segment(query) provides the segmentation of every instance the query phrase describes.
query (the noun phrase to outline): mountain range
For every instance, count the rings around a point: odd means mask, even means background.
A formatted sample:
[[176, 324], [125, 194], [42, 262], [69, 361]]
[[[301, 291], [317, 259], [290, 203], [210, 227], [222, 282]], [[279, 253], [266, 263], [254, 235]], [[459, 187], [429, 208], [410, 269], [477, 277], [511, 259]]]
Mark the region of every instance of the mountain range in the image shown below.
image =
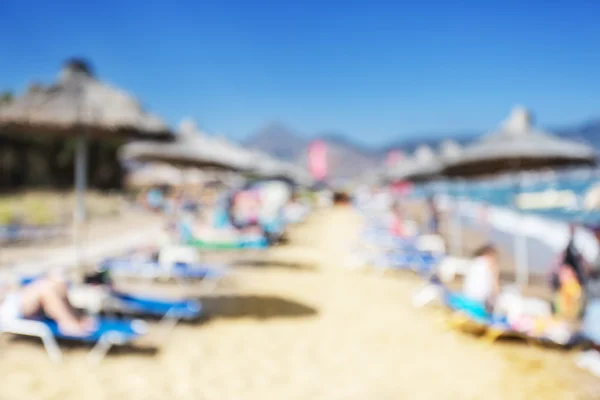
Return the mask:
[[[259, 149], [284, 160], [305, 166], [308, 147], [311, 142], [316, 139], [323, 140], [327, 145], [330, 175], [336, 179], [343, 180], [366, 174], [383, 165], [389, 150], [400, 150], [407, 154], [411, 154], [419, 145], [426, 145], [436, 148], [446, 139], [451, 139], [463, 146], [469, 144], [478, 138], [483, 132], [458, 132], [434, 135], [410, 135], [402, 139], [397, 139], [379, 147], [374, 147], [354, 141], [342, 133], [336, 132], [324, 132], [311, 137], [303, 135], [279, 121], [267, 125], [252, 134], [243, 144], [248, 147]], [[600, 118], [576, 125], [551, 129], [547, 130], [560, 136], [588, 143], [600, 151]]]

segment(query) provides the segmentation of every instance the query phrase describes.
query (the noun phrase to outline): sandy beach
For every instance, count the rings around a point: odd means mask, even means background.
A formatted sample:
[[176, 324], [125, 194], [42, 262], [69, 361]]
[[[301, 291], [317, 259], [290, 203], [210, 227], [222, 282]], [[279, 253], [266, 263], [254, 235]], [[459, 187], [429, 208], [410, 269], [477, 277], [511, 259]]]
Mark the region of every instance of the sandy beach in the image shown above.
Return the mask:
[[384, 275], [345, 269], [343, 259], [348, 256], [348, 242], [359, 228], [359, 217], [351, 209], [339, 208], [316, 213], [307, 223], [292, 229], [289, 245], [253, 255], [245, 264], [239, 259], [221, 291], [202, 296], [208, 316], [199, 323], [179, 324], [155, 351], [156, 331], [136, 347], [111, 352], [101, 364], [89, 367], [85, 362], [86, 348], [63, 346], [66, 360], [60, 365], [51, 365], [40, 343], [3, 336], [0, 340], [0, 399], [12, 400], [51, 399], [191, 399], [195, 400], [284, 399], [461, 399], [595, 399], [600, 391], [600, 382], [574, 366], [574, 352], [534, 348], [519, 342], [503, 342], [490, 346], [467, 334], [446, 330], [443, 310], [415, 310], [409, 300], [420, 281], [409, 273]]

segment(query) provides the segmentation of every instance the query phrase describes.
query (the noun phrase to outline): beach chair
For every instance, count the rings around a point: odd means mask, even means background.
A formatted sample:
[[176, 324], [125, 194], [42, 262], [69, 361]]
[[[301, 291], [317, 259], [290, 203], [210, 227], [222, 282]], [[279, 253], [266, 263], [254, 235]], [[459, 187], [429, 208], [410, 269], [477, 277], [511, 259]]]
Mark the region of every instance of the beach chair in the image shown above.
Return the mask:
[[212, 265], [194, 264], [179, 262], [168, 264], [160, 262], [156, 260], [137, 260], [134, 258], [110, 258], [100, 262], [99, 269], [108, 271], [114, 276], [119, 277], [166, 280], [173, 279], [179, 283], [189, 280], [201, 280], [206, 283], [207, 288], [213, 289], [227, 273], [226, 267], [221, 265]]
[[58, 340], [68, 340], [91, 344], [92, 348], [88, 355], [88, 362], [99, 363], [113, 346], [122, 346], [131, 343], [147, 333], [149, 327], [144, 321], [136, 320], [127, 320], [97, 319], [97, 329], [88, 335], [83, 337], [65, 335], [60, 331], [56, 322], [52, 320], [40, 318], [41, 319], [17, 319], [0, 323], [0, 334], [5, 333], [40, 338], [51, 361], [58, 363], [62, 360], [62, 353], [58, 344]]
[[193, 321], [199, 319], [202, 315], [202, 306], [200, 301], [187, 299], [181, 300], [173, 300], [161, 299], [112, 291], [108, 299], [105, 310], [128, 314], [133, 314], [141, 316], [151, 316], [161, 318], [160, 324], [164, 329], [165, 335], [172, 330], [180, 320], [189, 321]]
[[390, 254], [387, 258], [388, 262], [388, 267], [398, 269], [409, 269], [420, 274], [428, 276], [434, 271], [436, 267], [441, 261], [442, 257], [427, 252], [411, 251], [412, 252]]
[[[123, 313], [133, 313], [159, 317], [172, 320], [174, 325], [178, 320], [185, 320], [189, 321], [197, 319], [201, 316], [202, 308], [200, 301], [185, 299], [162, 299], [155, 297], [141, 295], [121, 292], [111, 289], [107, 289], [101, 299], [102, 307], [91, 307], [93, 311], [98, 312], [102, 310]], [[71, 296], [71, 292], [75, 288], [71, 286], [69, 298], [76, 307], [85, 309], [89, 309], [88, 304], [86, 300], [80, 296]], [[23, 277], [20, 282], [22, 287], [35, 281], [39, 277]], [[91, 285], [92, 288], [98, 285]], [[96, 297], [96, 293], [91, 294]]]
[[496, 316], [488, 312], [483, 304], [469, 299], [461, 294], [451, 292], [446, 290], [444, 293], [444, 302], [449, 307], [452, 312], [451, 317], [449, 321], [451, 326], [463, 330], [467, 327], [479, 330], [483, 332], [483, 340], [489, 344], [493, 343], [500, 338], [515, 338], [523, 340], [530, 344], [568, 348], [575, 346], [584, 340], [583, 336], [578, 332], [548, 331], [541, 335], [534, 335], [526, 331], [516, 329], [512, 327], [505, 316]]
[[425, 284], [418, 289], [413, 296], [412, 300], [413, 306], [420, 308], [426, 306], [436, 299], [443, 299], [444, 288], [443, 284], [454, 280], [458, 276], [464, 276], [470, 267], [472, 262], [470, 259], [450, 256], [444, 256], [435, 267], [435, 271], [431, 270], [432, 273]]

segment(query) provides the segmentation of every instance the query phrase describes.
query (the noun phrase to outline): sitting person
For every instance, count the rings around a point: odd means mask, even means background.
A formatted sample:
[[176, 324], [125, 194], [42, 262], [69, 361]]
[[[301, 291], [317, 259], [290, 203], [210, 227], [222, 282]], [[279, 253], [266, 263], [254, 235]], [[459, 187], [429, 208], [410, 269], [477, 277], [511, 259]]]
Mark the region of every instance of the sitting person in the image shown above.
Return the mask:
[[463, 285], [463, 294], [470, 299], [485, 304], [487, 308], [493, 308], [493, 305], [499, 292], [499, 276], [498, 253], [496, 249], [491, 245], [485, 245], [475, 252], [473, 261], [466, 275]]
[[581, 314], [583, 306], [583, 291], [575, 272], [569, 265], [563, 265], [560, 269], [558, 274], [559, 282], [559, 289], [557, 290], [554, 302], [554, 313], [559, 318], [571, 321], [577, 320]]
[[92, 332], [95, 328], [93, 320], [88, 318], [80, 318], [68, 300], [67, 295], [67, 285], [63, 280], [53, 277], [47, 277], [33, 282], [23, 287], [13, 287], [6, 286], [1, 297], [3, 298], [0, 304], [0, 321], [7, 323], [17, 319], [35, 317], [41, 314], [55, 321], [62, 332], [67, 335], [76, 336], [84, 336]]
[[575, 242], [575, 225], [571, 224], [569, 227], [569, 240], [564, 250], [559, 255], [555, 267], [551, 272], [552, 284], [553, 289], [556, 291], [560, 289], [559, 271], [565, 266], [571, 268], [575, 274], [578, 281], [581, 286], [585, 286], [585, 278], [588, 272], [591, 268], [586, 260], [579, 251]]

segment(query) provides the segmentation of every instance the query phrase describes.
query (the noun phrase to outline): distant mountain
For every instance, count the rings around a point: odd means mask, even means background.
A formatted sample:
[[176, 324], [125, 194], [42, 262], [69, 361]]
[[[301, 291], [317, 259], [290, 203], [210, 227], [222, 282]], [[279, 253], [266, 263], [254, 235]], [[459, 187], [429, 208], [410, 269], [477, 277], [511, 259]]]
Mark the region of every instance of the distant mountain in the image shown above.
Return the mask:
[[244, 145], [264, 151], [278, 158], [289, 161], [296, 161], [308, 145], [309, 141], [290, 128], [281, 123], [276, 122], [267, 125], [253, 134], [250, 138], [245, 141]]
[[[338, 132], [327, 132], [319, 134], [312, 138], [305, 138], [290, 128], [280, 123], [274, 123], [268, 125], [256, 132], [244, 144], [250, 147], [255, 147], [281, 158], [306, 167], [306, 156], [309, 143], [315, 139], [324, 140], [328, 146], [330, 176], [336, 179], [343, 180], [365, 174], [383, 165], [388, 152], [392, 150], [401, 150], [408, 154], [412, 154], [419, 145], [428, 145], [436, 149], [445, 139], [452, 139], [462, 146], [468, 145], [479, 137], [482, 132], [458, 132], [441, 135], [415, 135], [409, 138], [396, 140], [378, 148], [373, 148], [366, 145], [352, 140], [342, 133]], [[560, 136], [587, 143], [600, 150], [600, 119], [589, 121], [578, 125], [553, 129], [548, 130]]]
[[332, 177], [342, 179], [351, 178], [378, 166], [381, 158], [379, 151], [368, 149], [365, 145], [353, 142], [341, 133], [333, 133], [329, 132], [320, 134], [312, 138], [306, 138], [282, 124], [274, 123], [268, 125], [254, 133], [244, 144], [249, 147], [257, 148], [285, 160], [293, 162], [299, 165], [306, 166], [308, 146], [312, 140], [319, 139], [326, 141], [329, 159], [329, 169]]

